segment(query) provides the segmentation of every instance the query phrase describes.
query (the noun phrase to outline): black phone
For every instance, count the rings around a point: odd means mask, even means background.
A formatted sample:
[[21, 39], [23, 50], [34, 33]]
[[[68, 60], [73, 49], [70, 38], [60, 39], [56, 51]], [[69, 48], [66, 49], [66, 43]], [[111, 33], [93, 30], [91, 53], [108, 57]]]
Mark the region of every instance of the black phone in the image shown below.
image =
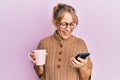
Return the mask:
[[88, 55], [89, 57], [90, 53], [80, 53], [76, 55], [75, 58], [76, 59], [79, 57], [83, 59], [85, 59]]

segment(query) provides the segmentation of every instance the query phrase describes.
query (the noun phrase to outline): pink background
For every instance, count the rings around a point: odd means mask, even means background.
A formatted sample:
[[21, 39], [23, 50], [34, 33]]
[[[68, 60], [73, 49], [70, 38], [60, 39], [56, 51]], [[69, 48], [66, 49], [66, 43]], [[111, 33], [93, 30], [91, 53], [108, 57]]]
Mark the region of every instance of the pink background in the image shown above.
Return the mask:
[[86, 42], [90, 52], [91, 52], [91, 57], [94, 64], [92, 76], [92, 80], [120, 80], [120, 53], [119, 55], [120, 51], [119, 52], [120, 46], [120, 31], [119, 33], [120, 27], [120, 1], [118, 0], [51, 0], [53, 1], [45, 0], [0, 0], [0, 51], [1, 49], [0, 56], [0, 80], [38, 80], [38, 78], [34, 71], [33, 66], [30, 60], [28, 59], [27, 54], [30, 50], [35, 49], [36, 49], [39, 40], [49, 35], [53, 34], [53, 33], [55, 29], [51, 22], [52, 20], [52, 9], [54, 5], [59, 2], [64, 2], [70, 4], [76, 8], [79, 19], [79, 23], [78, 27], [74, 30], [73, 34], [84, 39]]

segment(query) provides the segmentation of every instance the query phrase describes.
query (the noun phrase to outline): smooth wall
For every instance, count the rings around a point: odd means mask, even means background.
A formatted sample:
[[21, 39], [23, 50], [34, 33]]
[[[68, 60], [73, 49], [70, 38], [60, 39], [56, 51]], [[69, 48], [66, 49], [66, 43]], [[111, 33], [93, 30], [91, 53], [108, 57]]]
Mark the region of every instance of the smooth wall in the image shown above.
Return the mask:
[[85, 40], [89, 50], [90, 51], [92, 60], [94, 65], [92, 75], [92, 80], [120, 80], [120, 61], [120, 50], [119, 52], [120, 46], [120, 31], [119, 33], [120, 27], [120, 4], [119, 6], [120, 1], [118, 0], [50, 0], [52, 1], [44, 0], [0, 0], [0, 55], [0, 80], [39, 80], [35, 72], [34, 71], [33, 66], [27, 55], [30, 50], [35, 49], [36, 49], [37, 45], [41, 39], [49, 35], [52, 35], [55, 29], [55, 28], [52, 24], [52, 9], [57, 3], [61, 2], [69, 4], [76, 8], [77, 13], [79, 18], [79, 23], [78, 27], [74, 30], [73, 34]]

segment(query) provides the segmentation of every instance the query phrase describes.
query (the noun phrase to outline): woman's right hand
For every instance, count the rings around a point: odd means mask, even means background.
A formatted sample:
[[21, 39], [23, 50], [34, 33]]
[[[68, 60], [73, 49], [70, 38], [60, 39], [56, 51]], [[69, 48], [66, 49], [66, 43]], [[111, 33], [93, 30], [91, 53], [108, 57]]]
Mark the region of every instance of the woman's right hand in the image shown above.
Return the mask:
[[[39, 77], [41, 77], [41, 76], [44, 72], [44, 70], [43, 65], [38, 65], [40, 66], [36, 65], [35, 59], [36, 60], [35, 56], [36, 57], [34, 50], [33, 49], [30, 53], [30, 57], [32, 58], [32, 63], [34, 64], [34, 68]], [[47, 54], [47, 53], [46, 52], [46, 54]]]
[[[32, 63], [36, 65], [36, 56], [37, 56], [34, 50], [32, 50], [29, 55], [30, 59], [31, 59]], [[46, 55], [44, 56], [47, 56], [47, 52]]]
[[32, 50], [30, 53], [30, 57], [33, 59], [31, 60], [34, 65], [35, 63], [35, 59], [36, 61], [35, 56], [36, 56], [34, 51]]

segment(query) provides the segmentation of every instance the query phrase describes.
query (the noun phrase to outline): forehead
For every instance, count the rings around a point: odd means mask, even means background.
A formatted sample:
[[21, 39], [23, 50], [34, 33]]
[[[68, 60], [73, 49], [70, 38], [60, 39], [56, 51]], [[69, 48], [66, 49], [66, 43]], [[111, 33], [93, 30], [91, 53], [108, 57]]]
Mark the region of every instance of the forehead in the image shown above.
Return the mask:
[[69, 22], [67, 23], [73, 22], [73, 21], [72, 17], [70, 13], [66, 12], [64, 15], [63, 20], [62, 18], [61, 22]]

